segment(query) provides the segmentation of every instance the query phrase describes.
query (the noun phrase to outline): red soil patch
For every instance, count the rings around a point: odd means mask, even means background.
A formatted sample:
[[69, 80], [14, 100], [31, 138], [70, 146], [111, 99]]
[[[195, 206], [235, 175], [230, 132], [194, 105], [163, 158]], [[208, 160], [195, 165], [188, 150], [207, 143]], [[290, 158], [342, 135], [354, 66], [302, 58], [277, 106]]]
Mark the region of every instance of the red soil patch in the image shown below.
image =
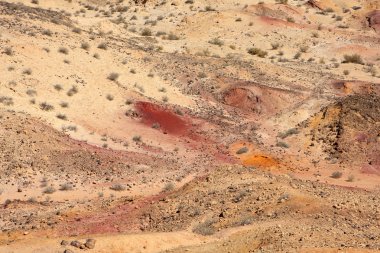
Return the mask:
[[160, 128], [165, 132], [170, 134], [179, 135], [183, 135], [188, 133], [188, 126], [187, 122], [178, 116], [174, 113], [158, 105], [147, 102], [137, 102], [135, 107], [142, 118], [143, 123], [151, 126], [153, 124], [159, 124]]
[[263, 23], [268, 25], [279, 26], [284, 26], [296, 28], [306, 28], [306, 26], [291, 22], [288, 22], [284, 20], [279, 19], [266, 16], [261, 16], [260, 18]]
[[243, 88], [234, 88], [227, 91], [224, 96], [224, 102], [228, 105], [242, 109], [248, 111], [255, 111], [255, 109], [258, 105], [260, 102], [260, 97], [253, 94], [250, 90]]
[[380, 33], [380, 10], [377, 10], [373, 11], [368, 14], [367, 15], [367, 19], [370, 27], [374, 29], [376, 32]]

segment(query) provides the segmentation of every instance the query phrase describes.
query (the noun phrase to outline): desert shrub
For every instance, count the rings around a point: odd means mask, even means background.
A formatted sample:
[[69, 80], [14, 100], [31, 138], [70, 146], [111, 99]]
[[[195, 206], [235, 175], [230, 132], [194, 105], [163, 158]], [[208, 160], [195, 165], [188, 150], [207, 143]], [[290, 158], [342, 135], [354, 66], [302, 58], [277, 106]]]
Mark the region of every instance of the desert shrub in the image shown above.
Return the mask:
[[72, 29], [72, 32], [79, 34], [83, 31], [79, 28], [75, 27]]
[[169, 35], [165, 37], [165, 39], [170, 40], [179, 40], [179, 37], [173, 33], [169, 33]]
[[37, 94], [37, 92], [36, 91], [32, 89], [28, 89], [26, 92], [27, 95], [32, 96], [38, 95]]
[[338, 179], [342, 177], [343, 173], [338, 171], [336, 171], [331, 174], [331, 178]]
[[252, 224], [254, 220], [254, 217], [249, 215], [248, 216], [244, 216], [235, 224], [238, 226], [244, 226]]
[[93, 56], [94, 58], [99, 59], [100, 57], [101, 56], [97, 53], [96, 52]]
[[214, 45], [222, 46], [224, 45], [224, 41], [218, 38], [215, 38], [207, 42]]
[[90, 46], [90, 44], [86, 42], [82, 42], [84, 43], [81, 43], [81, 48], [85, 50], [89, 50]]
[[205, 221], [204, 222], [199, 224], [194, 227], [192, 231], [195, 233], [203, 235], [211, 235], [215, 233], [215, 227], [214, 229], [213, 224], [217, 221], [213, 219], [209, 219]]
[[59, 53], [66, 54], [67, 56], [68, 52], [68, 49], [63, 47], [60, 47], [58, 50]]
[[349, 63], [360, 64], [364, 64], [364, 63], [361, 56], [358, 54], [355, 54], [351, 55], [344, 55], [344, 58], [343, 63]]
[[132, 140], [136, 142], [140, 142], [141, 140], [141, 136], [137, 135], [135, 136], [133, 136]]
[[215, 11], [215, 9], [214, 8], [210, 6], [206, 6], [204, 10], [207, 11]]
[[174, 183], [170, 182], [169, 182], [166, 184], [165, 185], [163, 189], [164, 192], [168, 192], [174, 190], [175, 187]]
[[242, 154], [247, 153], [249, 149], [247, 147], [243, 147], [241, 148], [235, 152], [237, 153], [235, 154]]
[[72, 86], [72, 87], [67, 93], [68, 96], [72, 96], [77, 93], [78, 93], [78, 88], [76, 86]]
[[207, 74], [203, 72], [201, 72], [198, 74], [198, 78], [204, 79], [202, 78], [207, 78]]
[[348, 182], [353, 182], [355, 179], [356, 178], [352, 175], [350, 175], [347, 179]]
[[47, 194], [51, 194], [55, 192], [56, 191], [54, 187], [53, 186], [50, 186], [46, 187], [43, 191], [43, 193]]
[[66, 102], [61, 102], [60, 105], [62, 108], [67, 108], [68, 107], [68, 103]]
[[343, 73], [345, 75], [349, 75], [350, 71], [349, 73], [349, 70], [344, 70]]
[[287, 4], [288, 2], [288, 0], [276, 0], [277, 3], [282, 4]]
[[294, 56], [293, 58], [295, 59], [299, 59], [301, 56], [302, 55], [301, 52], [297, 52]]
[[103, 42], [99, 44], [98, 47], [100, 49], [107, 50], [108, 46], [106, 42]]
[[111, 186], [110, 189], [116, 191], [123, 191], [127, 188], [126, 187], [120, 184], [115, 184]]
[[49, 111], [54, 110], [54, 106], [47, 103], [48, 102], [43, 102], [41, 103], [40, 104], [40, 109], [44, 111]]
[[305, 45], [301, 45], [303, 46], [300, 46], [300, 52], [305, 53], [308, 51], [309, 47]]
[[119, 74], [114, 72], [110, 74], [109, 75], [107, 78], [112, 81], [116, 81], [118, 79], [119, 75]]
[[282, 139], [284, 139], [288, 137], [289, 136], [296, 134], [300, 133], [299, 132], [296, 128], [292, 128], [284, 132], [278, 134], [278, 137]]
[[61, 87], [63, 86], [59, 84], [56, 84], [53, 86], [55, 90], [60, 91], [64, 88]]
[[25, 69], [22, 73], [27, 75], [31, 75], [32, 74], [32, 70], [29, 68], [27, 69]]
[[289, 145], [287, 143], [283, 142], [277, 142], [276, 146], [278, 147], [285, 148], [289, 148]]
[[142, 36], [152, 36], [152, 31], [148, 28], [144, 28], [141, 33]]
[[108, 94], [106, 96], [107, 100], [111, 101], [115, 99], [114, 98], [112, 95]]
[[294, 23], [295, 21], [293, 17], [287, 17], [286, 21], [287, 19], [287, 23], [288, 22]]
[[240, 17], [236, 19], [235, 22], [241, 22], [242, 21], [242, 17], [241, 19]]
[[59, 189], [61, 191], [66, 191], [71, 190], [73, 189], [73, 185], [69, 183], [64, 183], [64, 185], [63, 183]]
[[64, 114], [60, 114], [62, 113], [58, 114], [55, 116], [59, 119], [63, 120], [67, 120], [67, 116]]
[[13, 102], [13, 98], [5, 96], [1, 96], [0, 99], [0, 103], [4, 105], [9, 106], [14, 104]]
[[257, 55], [259, 57], [264, 58], [267, 54], [267, 52], [258, 48], [249, 48], [248, 51], [249, 54], [253, 55]]
[[52, 31], [48, 29], [44, 30], [43, 29], [42, 34], [48, 36], [52, 36]]
[[279, 48], [280, 47], [280, 43], [276, 42], [272, 43], [271, 42], [271, 46], [273, 50], [275, 50]]

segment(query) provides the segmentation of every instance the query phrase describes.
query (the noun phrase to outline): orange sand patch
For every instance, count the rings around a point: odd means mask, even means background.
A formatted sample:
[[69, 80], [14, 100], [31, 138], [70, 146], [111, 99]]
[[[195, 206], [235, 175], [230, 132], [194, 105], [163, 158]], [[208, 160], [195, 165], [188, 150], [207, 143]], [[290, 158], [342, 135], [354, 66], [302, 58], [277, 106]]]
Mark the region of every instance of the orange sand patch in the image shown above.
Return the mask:
[[242, 158], [242, 161], [244, 165], [258, 166], [263, 167], [270, 167], [278, 165], [278, 162], [274, 159], [268, 156], [262, 155], [252, 155], [250, 156], [249, 156]]
[[[263, 152], [254, 147], [255, 146], [251, 143], [246, 143], [242, 141], [234, 143], [230, 147], [230, 152], [235, 156], [239, 158], [242, 164], [248, 166], [269, 167], [275, 166], [279, 165], [278, 161], [275, 159], [269, 156], [262, 153]], [[247, 147], [249, 152], [241, 154], [236, 154], [237, 151], [243, 147]]]

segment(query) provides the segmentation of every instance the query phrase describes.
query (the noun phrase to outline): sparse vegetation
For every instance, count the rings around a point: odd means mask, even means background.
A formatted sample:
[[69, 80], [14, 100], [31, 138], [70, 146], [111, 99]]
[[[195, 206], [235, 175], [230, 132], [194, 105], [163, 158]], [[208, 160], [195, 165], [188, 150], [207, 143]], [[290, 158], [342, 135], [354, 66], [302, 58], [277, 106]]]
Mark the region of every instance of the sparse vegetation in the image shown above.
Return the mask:
[[344, 59], [342, 63], [350, 63], [359, 64], [363, 65], [364, 63], [361, 56], [358, 54], [355, 54], [351, 55], [344, 55]]
[[339, 171], [336, 171], [331, 174], [331, 178], [338, 179], [342, 177], [343, 173]]
[[114, 72], [110, 74], [107, 78], [112, 81], [116, 81], [119, 77], [119, 74], [118, 73], [114, 73]]
[[127, 188], [121, 184], [115, 184], [111, 186], [110, 189], [114, 191], [123, 191]]

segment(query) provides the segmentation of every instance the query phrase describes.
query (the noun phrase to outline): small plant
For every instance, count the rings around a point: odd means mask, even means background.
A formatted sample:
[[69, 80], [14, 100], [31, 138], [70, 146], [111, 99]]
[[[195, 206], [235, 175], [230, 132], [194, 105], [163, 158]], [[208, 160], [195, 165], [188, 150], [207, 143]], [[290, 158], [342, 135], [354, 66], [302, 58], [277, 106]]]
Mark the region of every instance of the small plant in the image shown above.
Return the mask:
[[169, 192], [173, 190], [174, 190], [175, 186], [174, 183], [170, 182], [169, 182], [164, 186], [163, 191], [165, 192]]
[[277, 142], [276, 146], [278, 147], [285, 148], [289, 148], [289, 145], [287, 143], [283, 142]]
[[100, 49], [107, 50], [108, 48], [108, 46], [106, 42], [103, 42], [99, 44], [98, 47]]
[[60, 91], [63, 89], [62, 85], [58, 84], [56, 84], [53, 86], [55, 90]]
[[55, 192], [56, 191], [54, 187], [53, 186], [50, 186], [46, 187], [43, 191], [43, 193], [47, 194], [51, 194]]
[[224, 45], [224, 41], [222, 41], [222, 40], [218, 38], [215, 38], [211, 40], [210, 39], [209, 43], [215, 45], [219, 46], [223, 46]]
[[206, 12], [211, 11], [215, 11], [215, 9], [214, 8], [210, 6], [206, 6], [205, 9]]
[[0, 103], [6, 106], [10, 106], [14, 104], [13, 102], [13, 98], [5, 96], [1, 96], [0, 99]]
[[342, 63], [350, 63], [359, 64], [363, 65], [364, 63], [361, 56], [358, 54], [355, 54], [351, 55], [344, 55], [344, 59]]
[[67, 56], [68, 52], [68, 49], [63, 47], [60, 47], [58, 50], [59, 53], [66, 54]]
[[48, 36], [52, 36], [52, 34], [53, 34], [51, 30], [47, 29], [45, 30], [44, 31], [43, 29], [42, 34]]
[[67, 102], [61, 102], [60, 105], [62, 108], [67, 108], [69, 106]]
[[72, 96], [77, 93], [78, 93], [78, 90], [76, 86], [72, 86], [72, 87], [67, 93], [68, 96]]
[[81, 48], [88, 51], [90, 47], [90, 44], [86, 42], [82, 42], [84, 43], [81, 43]]
[[280, 43], [276, 42], [272, 43], [271, 44], [272, 50], [276, 50], [280, 47]]
[[54, 106], [49, 104], [46, 102], [42, 102], [40, 105], [40, 109], [44, 111], [49, 111], [54, 110]]
[[110, 189], [116, 191], [123, 191], [127, 188], [126, 187], [120, 184], [115, 184], [111, 186]]
[[62, 113], [58, 114], [55, 116], [59, 119], [63, 120], [67, 120], [67, 116], [64, 114], [60, 114]]
[[236, 154], [243, 154], [248, 152], [250, 150], [246, 147], [244, 147], [240, 148], [240, 149], [236, 151]]
[[250, 48], [249, 50], [248, 48], [248, 53], [252, 55], [256, 55], [261, 58], [265, 58], [268, 53], [265, 51], [258, 48]]
[[278, 137], [282, 139], [284, 139], [288, 137], [289, 136], [296, 134], [300, 133], [299, 132], [296, 128], [292, 128], [284, 132], [278, 134]]
[[305, 53], [308, 51], [309, 47], [305, 45], [304, 45], [300, 47], [300, 52]]
[[111, 101], [115, 99], [114, 98], [112, 95], [108, 94], [106, 96], [107, 100]]
[[79, 34], [83, 31], [79, 28], [75, 27], [72, 29], [72, 32]]
[[110, 74], [109, 75], [107, 78], [112, 81], [116, 81], [118, 79], [119, 75], [118, 73], [114, 73], [114, 72]]
[[287, 17], [286, 21], [287, 19], [287, 22], [294, 23], [295, 23], [295, 21], [293, 17]]
[[301, 56], [302, 55], [301, 52], [297, 52], [294, 56], [293, 58], [295, 59], [299, 59]]
[[31, 75], [32, 74], [32, 70], [29, 68], [27, 69], [25, 69], [22, 73], [26, 75]]
[[203, 235], [211, 235], [215, 233], [215, 227], [214, 229], [213, 225], [216, 221], [213, 219], [209, 219], [201, 223], [194, 227], [192, 231], [195, 233]]
[[73, 189], [73, 188], [72, 184], [68, 183], [64, 183], [59, 189], [61, 191], [68, 191]]
[[152, 36], [152, 31], [148, 28], [144, 28], [141, 33], [142, 36]]
[[141, 142], [141, 136], [137, 135], [133, 137], [132, 140], [136, 142]]
[[331, 174], [331, 178], [338, 179], [342, 177], [343, 173], [338, 171], [336, 171]]

